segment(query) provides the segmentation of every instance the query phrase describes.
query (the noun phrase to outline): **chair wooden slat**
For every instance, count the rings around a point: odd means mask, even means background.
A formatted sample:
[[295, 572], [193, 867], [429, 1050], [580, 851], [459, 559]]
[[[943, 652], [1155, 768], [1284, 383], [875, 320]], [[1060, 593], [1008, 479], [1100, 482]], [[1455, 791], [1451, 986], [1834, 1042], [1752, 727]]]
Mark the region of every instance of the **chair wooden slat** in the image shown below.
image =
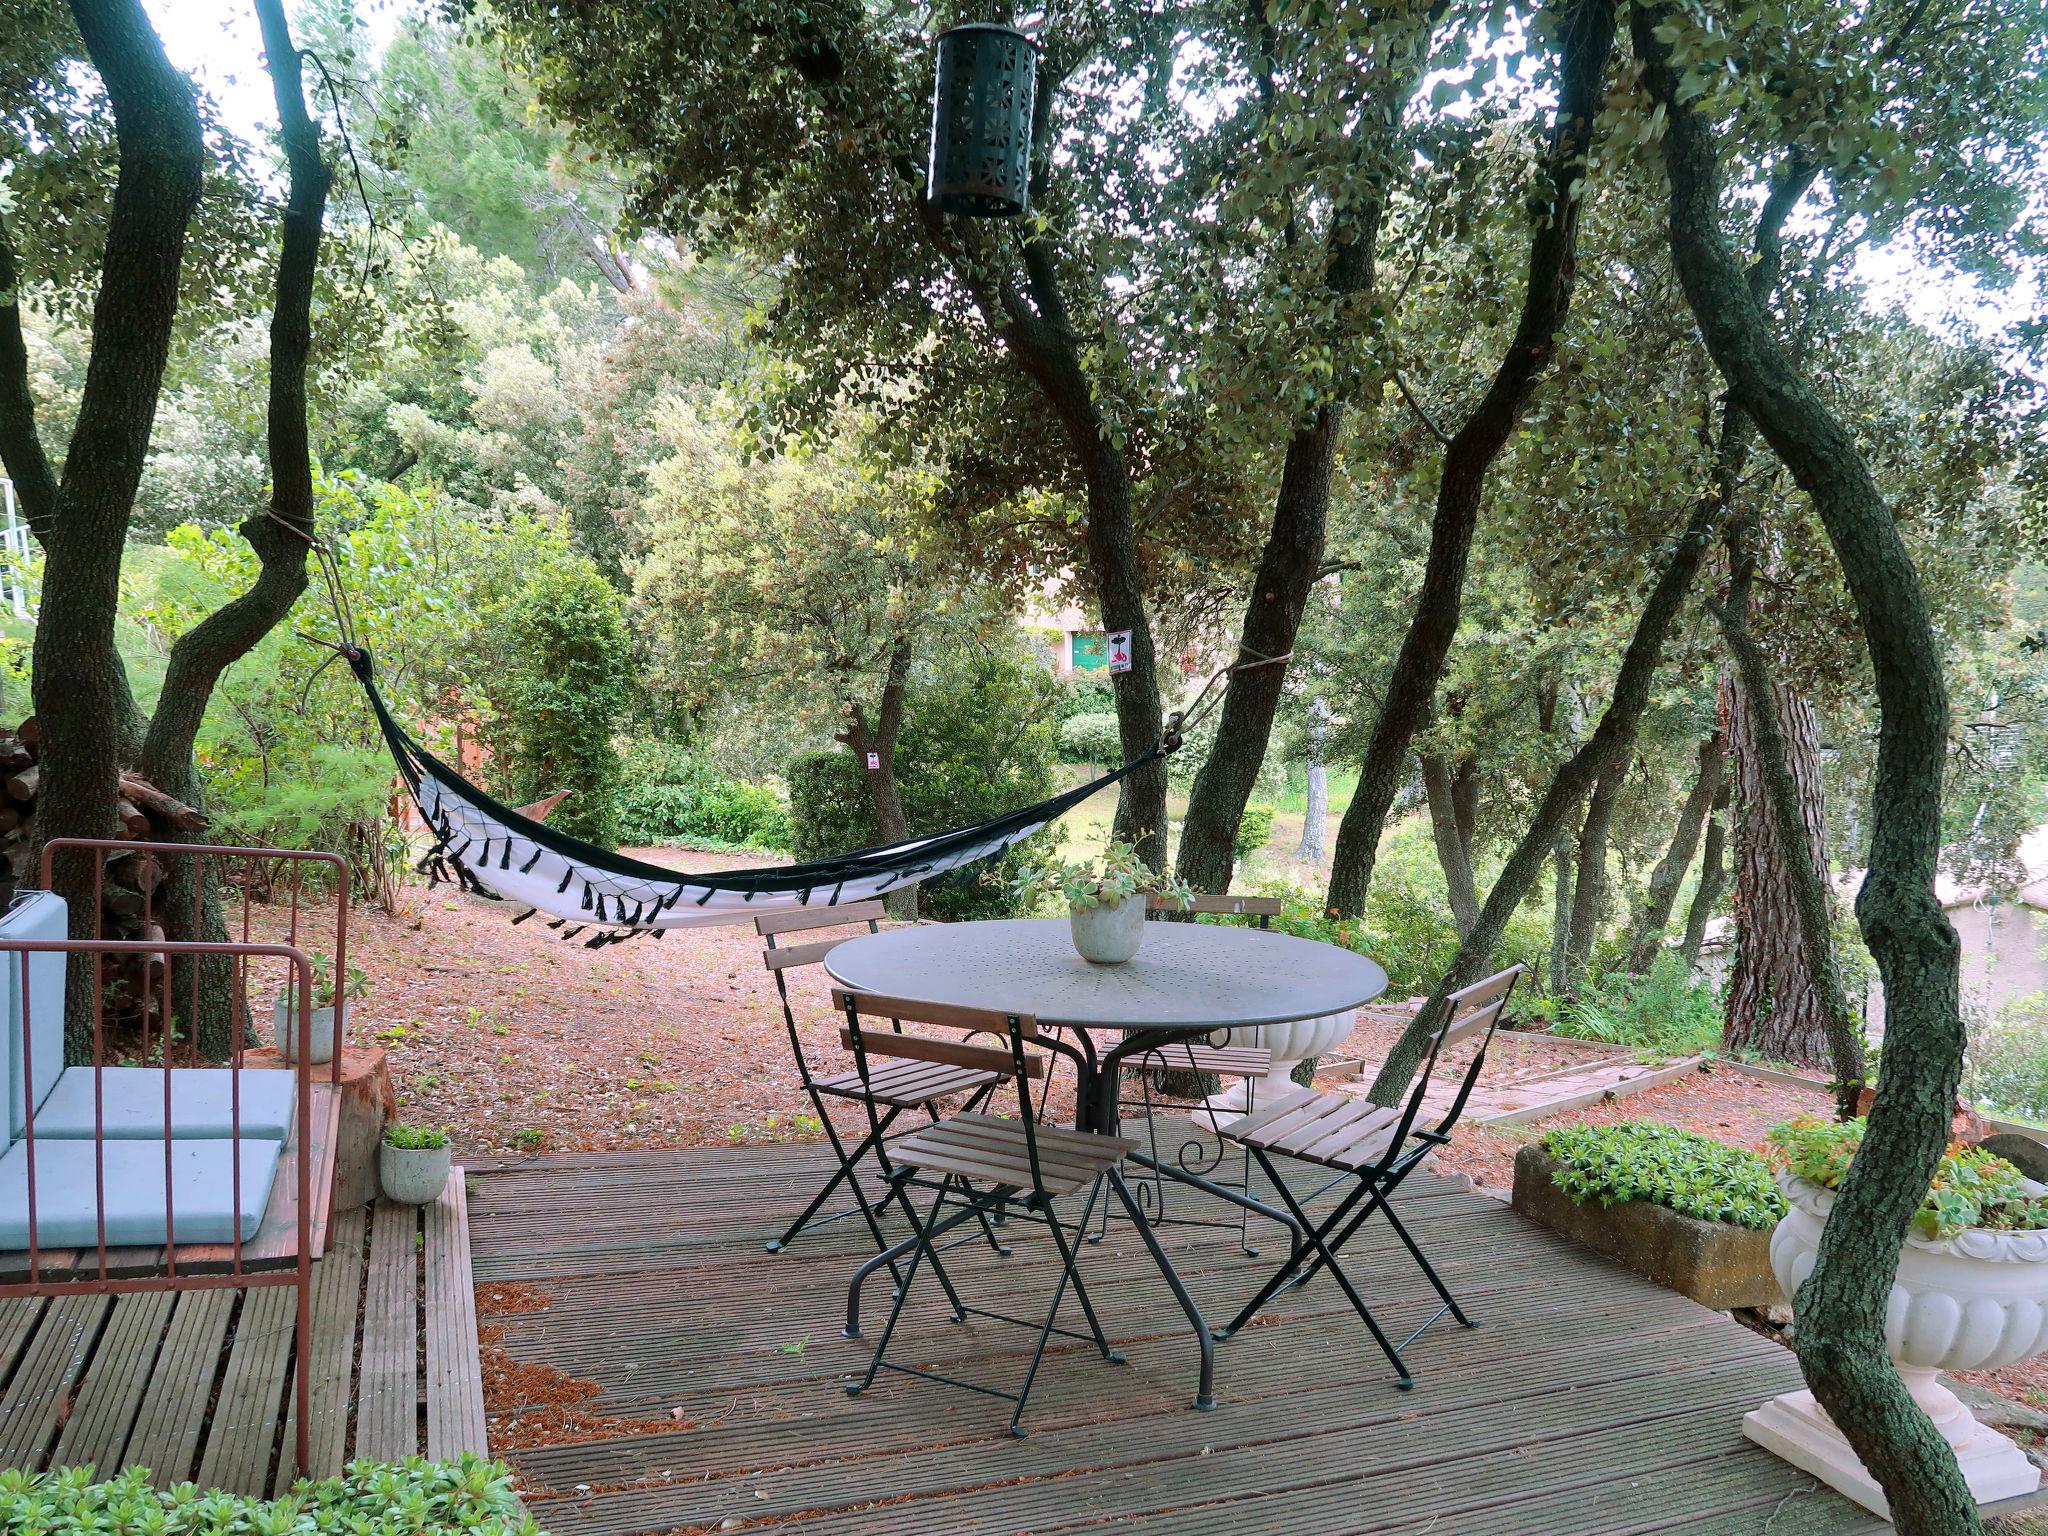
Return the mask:
[[1224, 893], [1218, 894], [1197, 894], [1189, 901], [1182, 901], [1156, 891], [1147, 895], [1147, 909], [1154, 911], [1187, 912], [1209, 915], [1236, 915], [1268, 918], [1280, 915], [1283, 908], [1281, 898]]
[[1193, 1071], [1220, 1076], [1245, 1077], [1263, 1077], [1270, 1068], [1272, 1059], [1270, 1050], [1262, 1047], [1218, 1047], [1176, 1044], [1156, 1048], [1134, 1058], [1126, 1058], [1122, 1065], [1141, 1070]]
[[885, 903], [872, 899], [832, 906], [812, 906], [761, 913], [754, 917], [753, 924], [756, 934], [763, 937], [785, 933], [879, 921], [886, 915]]
[[762, 953], [765, 966], [771, 973], [820, 962], [834, 949], [852, 937], [848, 936], [783, 947], [765, 948]]
[[[1014, 1073], [1015, 1064], [1009, 1051], [995, 1047], [889, 1031], [862, 1031], [861, 1041], [868, 1056], [906, 1057], [918, 1060], [981, 1069], [1006, 1077]], [[1025, 1076], [1038, 1079], [1044, 1075], [1045, 1064], [1043, 1055], [1032, 1054], [1024, 1058]], [[855, 1038], [852, 1029], [841, 1028], [841, 1042], [848, 1050], [855, 1049]]]
[[1315, 1149], [1328, 1147], [1335, 1152], [1371, 1129], [1398, 1117], [1398, 1111], [1385, 1109], [1366, 1099], [1340, 1094], [1328, 1094], [1321, 1100], [1325, 1110], [1312, 1121], [1281, 1137], [1267, 1142], [1268, 1149], [1320, 1159]]
[[[843, 1013], [850, 1003], [859, 1015], [908, 1022], [919, 1022], [972, 1031], [985, 1031], [1008, 1039], [1012, 1015], [996, 1010], [927, 1002], [855, 992], [836, 986], [831, 991], [833, 1008]], [[1038, 1023], [1034, 1016], [1020, 1013], [1018, 1033], [1025, 1039], [1038, 1038]]]
[[[1034, 1181], [1022, 1122], [965, 1114], [921, 1130], [890, 1147], [891, 1160], [927, 1173], [941, 1173], [1017, 1188], [1030, 1188]], [[1134, 1144], [1122, 1138], [1038, 1127], [1039, 1185], [1052, 1195], [1071, 1193], [1094, 1181], [1133, 1150]]]

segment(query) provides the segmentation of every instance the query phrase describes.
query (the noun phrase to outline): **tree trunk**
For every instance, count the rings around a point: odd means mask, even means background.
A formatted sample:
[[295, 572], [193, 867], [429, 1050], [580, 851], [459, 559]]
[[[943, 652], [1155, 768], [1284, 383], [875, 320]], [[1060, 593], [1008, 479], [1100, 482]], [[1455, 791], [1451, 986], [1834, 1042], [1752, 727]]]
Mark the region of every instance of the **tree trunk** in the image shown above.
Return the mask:
[[[911, 835], [902, 802], [894, 755], [902, 726], [912, 650], [908, 637], [893, 641], [882, 695], [872, 724], [859, 701], [847, 701], [847, 726], [839, 738], [853, 752], [862, 770], [882, 845], [904, 841]], [[889, 915], [907, 920], [917, 916], [917, 893], [914, 885], [890, 891], [884, 898]]]
[[[62, 478], [52, 498], [24, 506], [46, 553], [43, 606], [34, 642], [34, 699], [44, 733], [36, 838], [106, 836], [115, 829], [118, 774], [133, 743], [136, 712], [114, 641], [121, 555], [147, 450], [176, 312], [186, 229], [200, 192], [205, 153], [190, 83], [170, 65], [137, 0], [76, 0], [74, 17], [112, 108], [118, 147], [118, 178], [111, 204], [92, 323], [93, 344]], [[3, 442], [10, 475], [43, 497], [51, 483], [47, 461], [34, 434], [33, 403], [11, 368], [0, 370], [0, 390], [11, 396], [0, 414], [15, 423]], [[72, 935], [94, 937], [98, 915], [91, 898], [88, 861], [65, 859], [53, 870], [53, 886], [69, 900]], [[89, 1053], [90, 984], [74, 973], [67, 1016], [67, 1055], [77, 1061]], [[10, 307], [0, 320], [18, 345], [19, 310]]]
[[1627, 967], [1630, 974], [1645, 974], [1653, 965], [1685, 875], [1698, 848], [1724, 778], [1726, 759], [1726, 739], [1718, 728], [1699, 743], [1698, 770], [1691, 789], [1681, 807], [1669, 846], [1650, 877], [1643, 905], [1634, 918]]
[[1561, 978], [1564, 995], [1574, 995], [1585, 976], [1607, 905], [1607, 865], [1615, 807], [1626, 781], [1628, 756], [1619, 753], [1601, 773], [1590, 794], [1578, 842], [1578, 861], [1568, 938], [1565, 970]]
[[1411, 619], [1364, 754], [1358, 786], [1340, 824], [1326, 906], [1344, 917], [1361, 914], [1385, 820], [1399, 787], [1411, 740], [1426, 720], [1457, 630], [1471, 545], [1490, 467], [1508, 441], [1539, 378], [1548, 365], [1567, 314], [1576, 274], [1575, 253], [1593, 123], [1603, 98], [1615, 21], [1613, 0], [1572, 0], [1559, 23], [1559, 103], [1533, 199], [1542, 208], [1529, 241], [1529, 268], [1517, 330], [1479, 405], [1445, 447], [1426, 566]]
[[1679, 955], [1689, 973], [1697, 969], [1707, 926], [1726, 884], [1725, 850], [1727, 821], [1731, 795], [1725, 773], [1706, 822], [1700, 875], [1688, 913]]
[[[1548, 990], [1553, 996], [1562, 997], [1564, 993], [1564, 978], [1568, 975], [1570, 926], [1573, 904], [1575, 866], [1571, 838], [1560, 832], [1554, 840], [1551, 856], [1553, 861], [1553, 922], [1549, 958], [1549, 977]], [[1469, 932], [1460, 938], [1470, 938]]]
[[1815, 507], [1837, 556], [1865, 633], [1876, 682], [1880, 722], [1869, 871], [1857, 901], [1858, 918], [1887, 990], [1886, 1061], [1862, 1145], [1839, 1188], [1812, 1271], [1796, 1296], [1796, 1352], [1817, 1399], [1883, 1489], [1902, 1536], [1965, 1536], [1983, 1527], [1948, 1443], [1912, 1402], [1885, 1348], [1885, 1314], [1902, 1244], [1945, 1148], [1966, 1043], [1958, 1006], [1959, 943], [1934, 894], [1949, 714], [1939, 648], [1914, 570], [1891, 513], [1853, 439], [1776, 343], [1770, 319], [1719, 233], [1719, 157], [1706, 127], [1680, 97], [1681, 83], [1658, 32], [1670, 13], [1645, 5], [1631, 20], [1648, 87], [1668, 115], [1662, 148], [1670, 184], [1670, 248], [1686, 297], [1733, 399], [1749, 414]]
[[1800, 832], [1796, 847], [1781, 845], [1760, 760], [1758, 725], [1767, 700], [1751, 697], [1733, 676], [1723, 676], [1722, 687], [1734, 771], [1735, 849], [1734, 915], [1736, 958], [1727, 993], [1723, 1039], [1727, 1049], [1811, 1067], [1830, 1065], [1825, 1001], [1806, 962], [1794, 871], [1795, 861], [1804, 861], [1811, 877], [1825, 889], [1825, 824], [1817, 721], [1810, 702], [1786, 687], [1767, 684], [1786, 765], [1796, 792]]
[[1326, 699], [1319, 695], [1310, 701], [1307, 731], [1306, 802], [1302, 835], [1296, 857], [1308, 863], [1319, 864], [1325, 856], [1326, 825], [1328, 813], [1328, 775], [1324, 760], [1324, 748], [1327, 737], [1329, 710]]
[[1459, 939], [1468, 938], [1478, 919], [1479, 908], [1470, 853], [1461, 832], [1454, 795], [1452, 776], [1443, 759], [1433, 754], [1417, 754], [1426, 795], [1435, 850], [1446, 881], [1448, 897]]

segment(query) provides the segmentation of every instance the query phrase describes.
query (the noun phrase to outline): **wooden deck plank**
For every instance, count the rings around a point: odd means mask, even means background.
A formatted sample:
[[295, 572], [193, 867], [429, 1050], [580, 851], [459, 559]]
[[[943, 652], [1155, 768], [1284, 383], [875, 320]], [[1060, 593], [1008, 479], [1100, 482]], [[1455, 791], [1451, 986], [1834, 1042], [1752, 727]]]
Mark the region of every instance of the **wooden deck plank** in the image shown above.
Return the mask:
[[267, 1493], [294, 1340], [297, 1293], [289, 1286], [266, 1286], [243, 1293], [218, 1399], [208, 1425], [197, 1480], [202, 1487], [261, 1496]]
[[0, 1299], [0, 1386], [4, 1386], [12, 1376], [47, 1306], [47, 1297], [12, 1296]]
[[[858, 1400], [844, 1397], [844, 1373], [865, 1365], [865, 1345], [837, 1337], [847, 1275], [870, 1245], [847, 1223], [771, 1257], [759, 1248], [826, 1171], [816, 1148], [769, 1147], [542, 1158], [471, 1173], [470, 1240], [477, 1279], [533, 1284], [553, 1298], [546, 1308], [493, 1317], [513, 1358], [599, 1381], [598, 1411], [682, 1423], [674, 1430], [624, 1423], [613, 1437], [512, 1451], [536, 1518], [556, 1536], [620, 1536], [795, 1518], [809, 1536], [993, 1536], [1116, 1527], [1161, 1536], [1209, 1536], [1217, 1530], [1286, 1530], [1293, 1536], [1468, 1530], [1494, 1536], [1613, 1536], [1664, 1531], [1867, 1536], [1870, 1517], [1741, 1439], [1741, 1412], [1798, 1380], [1790, 1353], [1729, 1321], [1595, 1259], [1453, 1181], [1419, 1175], [1400, 1200], [1403, 1217], [1484, 1328], [1440, 1324], [1410, 1351], [1418, 1387], [1403, 1395], [1335, 1287], [1323, 1281], [1277, 1299], [1269, 1318], [1219, 1348], [1216, 1412], [1192, 1414], [1194, 1342], [1133, 1231], [1120, 1221], [1082, 1254], [1083, 1275], [1130, 1365], [1116, 1370], [1067, 1340], [1048, 1355], [1020, 1442], [1007, 1435], [1005, 1405], [890, 1375]], [[920, 1279], [891, 1357], [1009, 1386], [1031, 1341], [999, 1324], [944, 1322], [936, 1288]], [[1237, 1253], [1234, 1232], [1166, 1227], [1160, 1234], [1201, 1306], [1232, 1309], [1280, 1256], [1277, 1231], [1261, 1259]], [[1024, 1314], [1050, 1280], [1046, 1238], [1013, 1229], [1008, 1261], [970, 1242], [947, 1257], [963, 1295]], [[1427, 1284], [1388, 1232], [1367, 1228], [1345, 1262], [1389, 1326], [1413, 1325], [1434, 1310]], [[878, 1323], [887, 1291], [875, 1285], [865, 1315]]]
[[220, 1357], [236, 1298], [233, 1291], [218, 1289], [179, 1294], [160, 1354], [122, 1458], [122, 1466], [147, 1466], [157, 1487], [166, 1487], [192, 1477], [203, 1421], [220, 1364]]
[[[333, 1220], [326, 1252], [314, 1273], [310, 1375], [309, 1465], [304, 1474], [320, 1478], [338, 1473], [345, 1463], [358, 1309], [364, 1278], [363, 1242], [367, 1224], [365, 1211], [357, 1209], [340, 1213]], [[295, 1465], [296, 1391], [288, 1395], [275, 1492], [287, 1491], [302, 1471]]]
[[95, 1467], [101, 1476], [111, 1476], [120, 1469], [122, 1456], [154, 1370], [175, 1299], [169, 1292], [146, 1292], [118, 1296], [98, 1350], [77, 1393], [68, 1422], [63, 1426], [51, 1465]]
[[39, 1468], [44, 1454], [54, 1440], [61, 1422], [70, 1412], [71, 1399], [111, 1308], [111, 1297], [78, 1294], [54, 1298], [39, 1323], [0, 1402], [0, 1465]]
[[425, 1210], [425, 1267], [426, 1455], [435, 1458], [452, 1458], [468, 1452], [484, 1454], [487, 1448], [476, 1303], [467, 1226], [464, 1168], [454, 1167], [441, 1197]]
[[417, 1356], [418, 1342], [418, 1213], [414, 1208], [380, 1200], [374, 1209], [367, 1284], [363, 1314], [355, 1456], [391, 1460], [419, 1452]]

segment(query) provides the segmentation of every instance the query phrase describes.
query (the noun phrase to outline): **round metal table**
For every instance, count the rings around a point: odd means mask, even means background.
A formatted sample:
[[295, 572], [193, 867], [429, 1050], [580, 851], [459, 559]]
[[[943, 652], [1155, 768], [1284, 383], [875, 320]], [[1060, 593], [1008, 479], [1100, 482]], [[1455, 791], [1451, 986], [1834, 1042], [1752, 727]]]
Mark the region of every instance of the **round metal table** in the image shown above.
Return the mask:
[[[1034, 1015], [1042, 1024], [1070, 1026], [1076, 1035], [1080, 1076], [1078, 1119], [1085, 1128], [1115, 1134], [1117, 1121], [1115, 1065], [1123, 1056], [1228, 1027], [1276, 1024], [1343, 1012], [1379, 997], [1388, 983], [1382, 967], [1364, 956], [1325, 944], [1267, 931], [1196, 923], [1148, 922], [1138, 955], [1119, 965], [1098, 965], [1082, 959], [1073, 947], [1066, 919], [1018, 919], [916, 926], [850, 939], [831, 950], [823, 964], [834, 980], [857, 991], [912, 1000]], [[1130, 1037], [1098, 1058], [1087, 1029], [1127, 1031]]]
[[[1379, 997], [1388, 981], [1380, 965], [1351, 951], [1268, 931], [1189, 923], [1148, 922], [1138, 955], [1118, 965], [1095, 965], [1077, 955], [1066, 919], [1025, 919], [917, 926], [858, 937], [836, 945], [823, 960], [826, 972], [842, 986], [874, 995], [1029, 1015], [1072, 1036], [1055, 1047], [1077, 1064], [1077, 1126], [1106, 1134], [1118, 1134], [1118, 1063], [1126, 1056], [1230, 1027], [1286, 1023], [1345, 1011]], [[1118, 1169], [1109, 1169], [1108, 1180], [1193, 1329], [1201, 1353], [1196, 1406], [1211, 1408], [1214, 1344], [1210, 1328]], [[1129, 1160], [1286, 1226], [1295, 1234], [1289, 1263], [1303, 1251], [1301, 1227], [1291, 1216], [1252, 1197], [1133, 1150]], [[848, 1332], [857, 1336], [861, 1285], [870, 1274], [908, 1253], [915, 1239], [897, 1244], [859, 1267], [848, 1290]], [[934, 1237], [968, 1218], [958, 1212], [930, 1230]], [[1115, 1043], [1091, 1039], [1092, 1029], [1124, 1031]]]

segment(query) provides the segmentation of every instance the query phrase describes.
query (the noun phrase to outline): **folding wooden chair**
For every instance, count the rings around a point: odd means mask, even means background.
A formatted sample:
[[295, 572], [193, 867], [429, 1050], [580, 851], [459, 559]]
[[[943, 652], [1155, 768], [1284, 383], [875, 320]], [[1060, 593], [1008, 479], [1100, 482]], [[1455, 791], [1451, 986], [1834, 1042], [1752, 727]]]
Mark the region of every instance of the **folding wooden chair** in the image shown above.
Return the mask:
[[[786, 977], [792, 969], [820, 963], [833, 948], [856, 934], [789, 944], [777, 940], [828, 928], [862, 926], [873, 934], [885, 909], [882, 901], [872, 900], [838, 906], [764, 913], [754, 919], [755, 932], [765, 940], [764, 963], [776, 982], [789, 1040], [803, 1087], [813, 1103], [838, 1163], [834, 1173], [782, 1235], [766, 1243], [767, 1252], [780, 1252], [809, 1226], [823, 1226], [858, 1214], [863, 1217], [880, 1249], [888, 1246], [877, 1219], [877, 1207], [862, 1189], [855, 1166], [875, 1149], [907, 1110], [922, 1109], [931, 1122], [938, 1121], [938, 1101], [957, 1094], [970, 1095], [969, 1108], [977, 1106], [1006, 1074], [1006, 1068], [923, 1062], [901, 1062], [867, 1076], [853, 1069], [821, 1076], [813, 1071], [794, 1016]], [[828, 1110], [827, 1098], [862, 1102], [869, 1110], [871, 1131], [849, 1151]], [[843, 1182], [853, 1195], [854, 1206], [825, 1217], [818, 1216]], [[1008, 1252], [984, 1221], [985, 1238], [1000, 1254]]]
[[[1042, 1124], [1032, 1102], [1031, 1080], [1046, 1077], [1047, 1054], [1026, 1047], [1040, 1038], [1037, 1022], [1031, 1016], [909, 1002], [834, 989], [834, 1000], [845, 1016], [844, 1039], [864, 1080], [875, 1082], [904, 1063], [970, 1068], [1007, 1077], [1017, 1087], [1017, 1118], [969, 1112], [952, 1116], [897, 1140], [882, 1142], [875, 1098], [867, 1101], [888, 1194], [910, 1225], [914, 1246], [867, 1370], [847, 1391], [858, 1396], [885, 1368], [1012, 1401], [1011, 1431], [1023, 1436], [1022, 1416], [1051, 1334], [1093, 1342], [1105, 1361], [1121, 1365], [1123, 1358], [1108, 1342], [1078, 1270], [1075, 1239], [1084, 1231], [1107, 1176], [1135, 1146], [1126, 1139]], [[964, 1220], [995, 1214], [1042, 1222], [1051, 1234], [1062, 1269], [1044, 1318], [1038, 1321], [964, 1304], [934, 1240]], [[1036, 1344], [1020, 1386], [1012, 1392], [887, 1360], [887, 1352], [919, 1269], [927, 1263], [943, 1288], [956, 1323], [973, 1314], [1037, 1331]], [[985, 1031], [1002, 1037], [1003, 1045], [939, 1039], [863, 1024], [876, 1017]], [[1056, 1320], [1070, 1286], [1087, 1322], [1087, 1334], [1061, 1328]], [[1087, 1191], [1078, 1221], [1069, 1226], [1055, 1211], [1054, 1200]], [[909, 1194], [912, 1187], [935, 1192], [929, 1209], [921, 1215]], [[857, 1313], [850, 1311], [848, 1336], [859, 1336]]]
[[[1153, 1073], [1179, 1071], [1201, 1076], [1246, 1080], [1246, 1111], [1256, 1108], [1258, 1087], [1272, 1066], [1271, 1052], [1263, 1046], [1218, 1046], [1196, 1042], [1174, 1042], [1125, 1059], [1124, 1066], [1138, 1073], [1139, 1098], [1119, 1098], [1120, 1108], [1142, 1108], [1150, 1157], [1162, 1161], [1153, 1093]], [[1154, 892], [1147, 897], [1148, 917], [1175, 912], [1256, 918], [1258, 928], [1265, 930], [1282, 909], [1280, 898], [1229, 894], [1197, 894], [1189, 905]], [[1137, 1186], [1152, 1208], [1145, 1214], [1155, 1224], [1225, 1226], [1212, 1217], [1168, 1215], [1165, 1177], [1157, 1173]], [[1202, 1161], [1200, 1142], [1184, 1142], [1175, 1160], [1188, 1171], [1208, 1175], [1220, 1165], [1224, 1149], [1219, 1146], [1213, 1159]], [[1219, 1134], [1228, 1112], [1200, 1106], [1189, 1114], [1192, 1124], [1207, 1122], [1213, 1134]], [[1240, 1251], [1255, 1257], [1259, 1250], [1249, 1244], [1248, 1212], [1240, 1207], [1237, 1222]], [[1242, 1154], [1240, 1187], [1249, 1195], [1251, 1160], [1248, 1152]], [[1099, 1243], [1106, 1234], [1110, 1207], [1104, 1202], [1101, 1224], [1088, 1240]]]
[[[1447, 1311], [1468, 1328], [1477, 1325], [1459, 1306], [1390, 1203], [1399, 1186], [1435, 1147], [1447, 1144], [1483, 1068], [1486, 1052], [1512, 990], [1524, 970], [1519, 964], [1452, 994], [1445, 1022], [1433, 1036], [1427, 1058], [1402, 1109], [1381, 1106], [1361, 1096], [1300, 1089], [1223, 1128], [1223, 1139], [1246, 1147], [1304, 1230], [1305, 1241], [1216, 1337], [1226, 1338], [1241, 1328], [1285, 1285], [1304, 1284], [1327, 1267], [1397, 1372], [1397, 1387], [1407, 1391], [1414, 1382], [1401, 1354]], [[1338, 1252], [1375, 1212], [1382, 1213], [1443, 1302], [1437, 1310], [1398, 1345], [1391, 1342], [1338, 1262]], [[1350, 1180], [1354, 1185], [1319, 1223], [1312, 1220], [1271, 1161], [1278, 1154], [1339, 1171], [1307, 1200]], [[1450, 1107], [1433, 1128], [1416, 1128], [1440, 1053], [1476, 1036], [1480, 1042]]]

